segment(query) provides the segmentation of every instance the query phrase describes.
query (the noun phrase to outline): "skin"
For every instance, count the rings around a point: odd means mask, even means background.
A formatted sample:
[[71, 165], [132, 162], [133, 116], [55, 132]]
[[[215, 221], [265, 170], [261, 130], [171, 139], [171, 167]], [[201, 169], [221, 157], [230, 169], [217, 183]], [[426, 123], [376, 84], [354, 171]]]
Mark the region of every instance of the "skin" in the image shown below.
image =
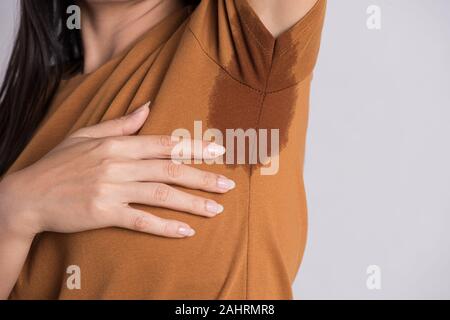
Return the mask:
[[294, 25], [311, 10], [318, 1], [319, 0], [246, 0], [251, 6], [262, 22], [271, 34], [276, 38], [286, 31]]
[[[149, 112], [148, 103], [131, 115], [78, 130], [36, 163], [24, 169], [8, 175], [0, 183], [0, 299], [6, 299], [10, 294], [28, 254], [32, 241], [37, 234], [46, 231], [70, 233], [109, 227], [118, 227], [160, 236], [180, 239], [193, 236], [195, 232], [190, 226], [181, 221], [163, 219], [149, 213], [134, 209], [128, 204], [133, 203], [162, 207], [211, 218], [222, 212], [224, 207], [214, 201], [182, 192], [169, 185], [175, 185], [217, 193], [227, 193], [235, 187], [234, 182], [223, 176], [203, 171], [171, 161], [172, 150], [178, 144], [166, 136], [132, 136], [144, 124]], [[84, 74], [92, 72], [107, 61], [131, 45], [144, 33], [181, 6], [178, 0], [85, 0], [79, 2], [83, 12], [82, 27], [82, 38], [85, 50]], [[317, 0], [247, 0], [270, 32], [276, 37], [293, 25], [309, 11]], [[201, 151], [193, 147], [191, 157], [209, 159], [222, 155], [225, 151], [223, 147], [203, 141]]]

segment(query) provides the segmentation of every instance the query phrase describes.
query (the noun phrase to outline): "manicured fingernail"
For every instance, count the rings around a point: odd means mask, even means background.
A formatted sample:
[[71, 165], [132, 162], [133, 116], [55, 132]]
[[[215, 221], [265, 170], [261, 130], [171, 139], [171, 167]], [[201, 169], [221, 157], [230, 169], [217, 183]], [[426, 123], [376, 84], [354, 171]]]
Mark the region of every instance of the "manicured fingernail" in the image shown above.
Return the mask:
[[209, 212], [213, 213], [218, 214], [222, 212], [223, 212], [224, 208], [223, 206], [219, 204], [214, 201], [210, 200], [209, 199], [206, 203], [206, 210]]
[[192, 236], [196, 233], [195, 232], [193, 229], [186, 227], [179, 227], [178, 232], [179, 235], [191, 237]]
[[213, 143], [212, 143], [207, 146], [207, 150], [208, 154], [212, 157], [217, 157], [224, 154], [226, 150], [225, 149], [223, 146]]
[[234, 189], [236, 185], [234, 181], [226, 178], [224, 177], [219, 177], [217, 180], [217, 185], [220, 189], [229, 190]]
[[138, 114], [142, 112], [149, 107], [150, 103], [150, 101], [148, 102], [131, 113], [130, 115], [134, 115]]

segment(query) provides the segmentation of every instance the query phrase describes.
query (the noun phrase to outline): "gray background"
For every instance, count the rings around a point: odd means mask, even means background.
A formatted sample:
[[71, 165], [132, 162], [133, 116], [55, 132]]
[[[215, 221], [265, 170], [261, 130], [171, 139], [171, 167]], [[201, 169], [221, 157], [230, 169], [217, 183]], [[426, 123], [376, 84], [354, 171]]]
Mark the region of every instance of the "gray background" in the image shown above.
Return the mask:
[[[294, 286], [295, 297], [299, 299], [450, 299], [450, 149], [450, 0], [329, 0], [327, 16], [319, 62], [315, 74], [312, 96], [305, 176], [308, 198], [310, 226], [308, 243], [302, 266]], [[10, 48], [13, 33], [15, 0], [0, 0], [0, 72], [4, 68]], [[369, 290], [366, 286], [366, 267], [377, 264], [381, 269], [382, 290]], [[379, 5], [382, 11], [382, 30], [368, 30], [366, 9], [370, 5]]]

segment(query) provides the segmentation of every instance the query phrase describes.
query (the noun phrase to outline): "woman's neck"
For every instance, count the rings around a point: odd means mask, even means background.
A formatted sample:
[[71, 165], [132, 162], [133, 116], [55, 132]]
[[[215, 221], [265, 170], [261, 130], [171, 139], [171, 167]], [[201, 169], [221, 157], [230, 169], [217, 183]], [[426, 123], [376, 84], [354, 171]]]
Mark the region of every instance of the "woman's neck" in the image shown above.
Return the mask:
[[81, 28], [84, 51], [84, 73], [91, 73], [110, 59], [127, 48], [141, 36], [178, 8], [182, 7], [181, 0], [144, 0], [110, 1], [82, 0], [80, 4], [82, 13], [82, 23]]

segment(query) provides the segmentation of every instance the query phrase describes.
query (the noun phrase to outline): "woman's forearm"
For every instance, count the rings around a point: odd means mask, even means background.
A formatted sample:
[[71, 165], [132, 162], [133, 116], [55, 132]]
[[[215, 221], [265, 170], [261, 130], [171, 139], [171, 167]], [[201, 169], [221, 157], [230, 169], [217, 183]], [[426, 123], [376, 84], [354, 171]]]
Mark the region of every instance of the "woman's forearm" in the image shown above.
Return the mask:
[[0, 183], [0, 299], [7, 299], [17, 280], [22, 267], [25, 261], [34, 237], [33, 233], [27, 234], [24, 223], [19, 222], [20, 213], [10, 214], [12, 209], [9, 204], [11, 195], [7, 195], [10, 189], [5, 178]]
[[22, 267], [26, 259], [32, 242], [32, 238], [21, 237], [11, 234], [4, 230], [0, 227], [0, 299], [2, 300], [7, 299], [16, 282]]

